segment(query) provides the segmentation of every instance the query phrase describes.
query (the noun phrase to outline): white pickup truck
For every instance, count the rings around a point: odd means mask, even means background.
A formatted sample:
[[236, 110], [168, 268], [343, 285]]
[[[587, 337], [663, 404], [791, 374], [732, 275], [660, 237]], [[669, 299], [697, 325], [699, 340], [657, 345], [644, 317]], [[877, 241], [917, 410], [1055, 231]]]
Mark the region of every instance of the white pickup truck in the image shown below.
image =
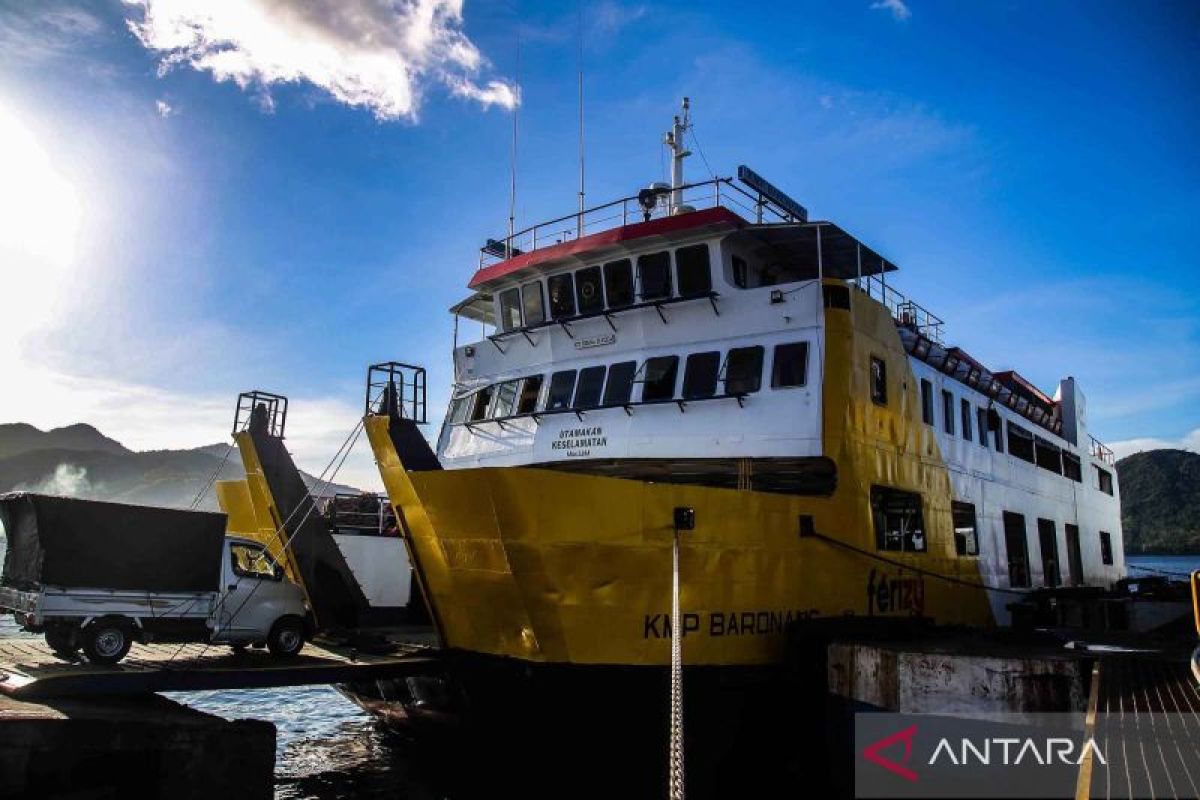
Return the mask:
[[291, 582], [260, 544], [247, 538], [224, 536], [224, 515], [112, 504], [27, 494], [0, 496], [0, 518], [9, 540], [0, 587], [0, 610], [9, 611], [25, 630], [43, 633], [51, 647], [65, 655], [81, 648], [90, 662], [109, 664], [122, 660], [134, 641], [204, 642], [241, 648], [263, 644], [276, 656], [293, 656], [301, 650], [312, 629], [303, 589]]

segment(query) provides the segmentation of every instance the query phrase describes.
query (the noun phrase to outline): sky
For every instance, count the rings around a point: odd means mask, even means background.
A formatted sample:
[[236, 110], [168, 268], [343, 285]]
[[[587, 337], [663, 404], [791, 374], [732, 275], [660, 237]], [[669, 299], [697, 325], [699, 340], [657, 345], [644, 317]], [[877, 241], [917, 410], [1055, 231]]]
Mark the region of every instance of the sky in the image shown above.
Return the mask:
[[[1088, 396], [1090, 430], [1122, 454], [1160, 445], [1200, 450], [1200, 265], [1195, 242], [1200, 200], [1200, 6], [1194, 3], [857, 1], [772, 3], [464, 2], [453, 0], [93, 0], [0, 0], [0, 419], [50, 427], [85, 421], [138, 450], [227, 442], [238, 391], [259, 388], [289, 395], [288, 445], [302, 467], [319, 473], [360, 417], [365, 365], [395, 358], [429, 369], [431, 426], [435, 430], [450, 392], [451, 304], [465, 297], [481, 243], [507, 228], [514, 113], [517, 121], [517, 227], [573, 212], [578, 188], [577, 71], [583, 66], [588, 201], [614, 200], [664, 176], [662, 134], [686, 94], [695, 122], [688, 178], [733, 174], [745, 162], [806, 205], [814, 217], [837, 222], [901, 266], [895, 285], [946, 321], [946, 337], [995, 369], [1016, 369], [1047, 391], [1072, 374]], [[380, 485], [363, 440], [337, 479], [369, 489]]]

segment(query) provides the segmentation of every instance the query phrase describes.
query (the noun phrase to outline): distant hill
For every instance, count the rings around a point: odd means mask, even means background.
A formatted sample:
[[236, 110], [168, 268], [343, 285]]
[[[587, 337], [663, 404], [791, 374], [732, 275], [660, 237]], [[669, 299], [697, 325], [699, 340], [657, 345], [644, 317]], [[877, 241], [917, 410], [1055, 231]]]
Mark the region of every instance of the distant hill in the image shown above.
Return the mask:
[[1141, 452], [1126, 457], [1116, 462], [1122, 506], [1122, 520], [1127, 552], [1200, 553], [1200, 454], [1176, 449], [1161, 449]]
[[[236, 448], [222, 466], [228, 445], [218, 444], [184, 450], [132, 451], [88, 425], [80, 424], [44, 431], [23, 423], [0, 425], [0, 493], [23, 490], [137, 504], [189, 508], [197, 494], [220, 465], [220, 480], [243, 478], [244, 474]], [[199, 507], [206, 510], [218, 510], [215, 494], [210, 488]], [[334, 484], [322, 493], [360, 491], [347, 485]], [[302, 476], [310, 487], [317, 481], [314, 477], [303, 472]]]
[[58, 449], [126, 454], [132, 452], [118, 442], [105, 436], [92, 426], [81, 423], [45, 431], [25, 423], [0, 423], [0, 460], [35, 450]]

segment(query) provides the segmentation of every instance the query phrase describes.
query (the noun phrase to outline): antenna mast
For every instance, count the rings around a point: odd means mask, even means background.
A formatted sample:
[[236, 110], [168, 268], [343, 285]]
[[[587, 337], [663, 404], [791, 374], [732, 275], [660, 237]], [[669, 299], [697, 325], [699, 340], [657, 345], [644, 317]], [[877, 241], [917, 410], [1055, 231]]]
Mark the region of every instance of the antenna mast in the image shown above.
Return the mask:
[[577, 237], [581, 237], [583, 233], [585, 202], [585, 160], [584, 137], [584, 94], [583, 71], [583, 9], [582, 0], [578, 2], [578, 53], [577, 57], [578, 77], [578, 122], [579, 144], [579, 182], [577, 228]]
[[[517, 186], [517, 160], [518, 126], [520, 103], [519, 101], [513, 109], [513, 125], [511, 149], [511, 170], [510, 203], [508, 221], [508, 233], [505, 244], [505, 255], [507, 259], [512, 256], [513, 240], [515, 229], [515, 209]], [[518, 99], [520, 95], [520, 38], [518, 33], [516, 40], [516, 65], [514, 79], [516, 83]]]
[[672, 156], [671, 179], [670, 212], [673, 215], [678, 213], [683, 204], [682, 189], [684, 185], [683, 164], [683, 159], [692, 154], [685, 148], [684, 135], [686, 131], [690, 126], [690, 102], [688, 97], [684, 97], [682, 103], [682, 116], [675, 115], [672, 130], [664, 135], [664, 144], [671, 150]]

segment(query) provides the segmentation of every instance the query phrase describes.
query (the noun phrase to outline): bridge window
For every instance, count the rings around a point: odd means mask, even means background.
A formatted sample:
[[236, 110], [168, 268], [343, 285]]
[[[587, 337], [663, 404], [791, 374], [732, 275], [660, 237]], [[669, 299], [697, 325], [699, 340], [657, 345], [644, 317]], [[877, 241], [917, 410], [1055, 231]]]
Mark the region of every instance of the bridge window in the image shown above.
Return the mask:
[[516, 414], [531, 414], [536, 410], [539, 397], [543, 383], [543, 375], [535, 375], [524, 379], [517, 404]]
[[1081, 462], [1078, 456], [1063, 450], [1062, 455], [1063, 475], [1076, 482], [1082, 482]]
[[764, 347], [760, 345], [730, 349], [727, 359], [725, 377], [725, 394], [746, 394], [756, 392], [760, 390], [764, 353]]
[[510, 331], [520, 328], [522, 324], [521, 317], [521, 305], [520, 290], [515, 287], [501, 292], [499, 298], [501, 327], [503, 331]]
[[1019, 588], [1025, 588], [1031, 585], [1029, 570], [1028, 550], [1024, 515], [1006, 511], [1003, 514], [1006, 550], [1008, 563], [1010, 587]]
[[695, 353], [688, 356], [686, 361], [682, 393], [683, 399], [695, 399], [715, 396], [720, 365], [720, 353], [716, 351]]
[[632, 265], [630, 259], [623, 259], [606, 263], [603, 268], [604, 272], [605, 291], [607, 296], [608, 307], [613, 309], [625, 307], [633, 304], [635, 299]]
[[1096, 465], [1095, 467], [1097, 478], [1097, 488], [1101, 491], [1109, 495], [1113, 495], [1114, 493], [1112, 474]]
[[473, 395], [465, 395], [452, 400], [449, 415], [449, 424], [458, 424], [466, 421], [473, 399]]
[[581, 409], [594, 408], [600, 404], [601, 393], [606, 369], [603, 365], [580, 369], [573, 407]]
[[1009, 452], [1014, 456], [1031, 463], [1035, 460], [1033, 437], [1030, 432], [1010, 422], [1007, 424], [1008, 436], [1008, 444]]
[[1062, 474], [1062, 461], [1060, 449], [1051, 443], [1039, 437], [1035, 437], [1035, 461], [1038, 466], [1058, 474]]
[[748, 287], [748, 271], [747, 262], [741, 257], [734, 255], [731, 259], [733, 282], [736, 287], [744, 289]]
[[573, 277], [571, 273], [550, 276], [548, 283], [551, 316], [554, 320], [575, 316], [575, 300], [573, 282]]
[[642, 397], [642, 401], [667, 400], [674, 397], [679, 358], [675, 356], [662, 356], [648, 359], [645, 364]]
[[563, 410], [570, 407], [576, 378], [576, 370], [566, 370], [552, 374], [547, 399], [546, 410], [550, 411]]
[[671, 294], [670, 253], [665, 251], [656, 253], [640, 256], [637, 261], [642, 300], [653, 300], [669, 298]]
[[925, 379], [921, 379], [921, 385], [922, 418], [925, 424], [932, 426], [934, 423], [933, 388], [931, 382]]
[[960, 556], [975, 556], [979, 553], [976, 509], [973, 504], [954, 501], [952, 505], [952, 517], [954, 529], [956, 553]]
[[539, 324], [545, 321], [545, 311], [542, 285], [540, 281], [533, 281], [522, 286], [522, 295], [524, 314], [524, 325], [531, 326]]
[[986, 448], [988, 443], [987, 441], [988, 435], [988, 417], [986, 409], [982, 408], [977, 408], [977, 414], [978, 436], [980, 445]]
[[808, 351], [808, 342], [803, 342], [775, 345], [774, 352], [772, 378], [772, 388], [779, 388], [805, 386], [806, 382]]
[[637, 369], [637, 363], [633, 361], [615, 363], [609, 367], [607, 381], [604, 392], [603, 401], [604, 405], [612, 405], [628, 403], [631, 398], [634, 379]]
[[685, 297], [703, 296], [711, 292], [712, 288], [708, 245], [699, 244], [677, 249], [675, 253], [677, 280], [680, 296]]
[[471, 422], [482, 420], [486, 418], [492, 399], [494, 387], [489, 386], [481, 389], [473, 395], [474, 401], [469, 417]]
[[515, 405], [520, 381], [513, 380], [498, 384], [495, 393], [495, 403], [490, 416], [498, 418], [511, 416]]
[[951, 435], [955, 434], [955, 427], [954, 420], [955, 416], [954, 397], [950, 391], [942, 390], [942, 403], [943, 425], [945, 432]]
[[912, 552], [923, 552], [927, 549], [920, 494], [881, 486], [871, 486], [871, 504], [878, 549], [885, 551]]
[[974, 438], [972, 427], [972, 406], [969, 400], [961, 399], [961, 425], [962, 427], [961, 434], [964, 439], [970, 441]]
[[1100, 546], [1103, 565], [1112, 565], [1114, 562], [1113, 557], [1112, 538], [1110, 532], [1099, 531]]
[[575, 278], [578, 313], [585, 314], [602, 311], [604, 307], [604, 300], [602, 288], [601, 268], [596, 266], [580, 270], [575, 273]]
[[886, 361], [873, 355], [870, 360], [870, 380], [871, 400], [878, 405], [887, 406], [887, 386]]

